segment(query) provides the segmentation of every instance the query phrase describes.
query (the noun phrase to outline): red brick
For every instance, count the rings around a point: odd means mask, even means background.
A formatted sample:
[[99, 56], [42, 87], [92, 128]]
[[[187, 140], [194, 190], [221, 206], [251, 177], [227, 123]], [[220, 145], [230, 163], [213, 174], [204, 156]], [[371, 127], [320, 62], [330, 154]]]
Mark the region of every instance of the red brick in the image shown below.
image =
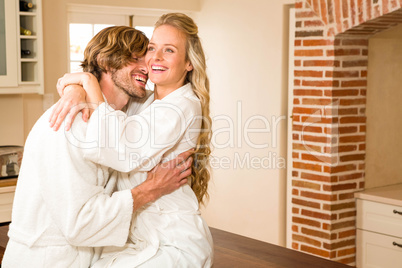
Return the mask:
[[301, 178], [309, 180], [324, 182], [332, 182], [334, 181], [330, 178], [332, 177], [320, 175], [307, 173], [306, 172], [302, 172], [301, 174]]
[[299, 250], [299, 244], [294, 242], [292, 242], [292, 249], [297, 250]]
[[359, 144], [359, 151], [365, 151], [366, 149], [366, 144]]
[[332, 102], [332, 100], [331, 99], [313, 98], [315, 99], [309, 98], [303, 98], [302, 103], [305, 105], [322, 105], [322, 106], [331, 104]]
[[302, 116], [301, 121], [303, 122], [315, 124], [331, 124], [336, 123], [338, 122], [338, 118], [332, 117], [327, 118], [325, 117], [319, 117], [312, 115], [310, 116]]
[[294, 232], [298, 232], [298, 228], [299, 229], [297, 225], [292, 225], [292, 231]]
[[357, 96], [359, 94], [359, 90], [355, 89], [342, 89], [340, 90], [325, 90], [325, 96], [341, 97], [346, 96]]
[[331, 141], [331, 137], [323, 137], [307, 135], [303, 135], [302, 138], [303, 141], [317, 142], [322, 143], [330, 143]]
[[315, 90], [317, 89], [309, 90], [299, 89], [295, 89], [293, 93], [294, 93], [295, 96], [321, 96], [323, 95], [323, 91], [321, 90]]
[[366, 125], [362, 125], [364, 126], [359, 126], [359, 132], [366, 132]]
[[364, 160], [365, 158], [365, 154], [355, 154], [351, 155], [345, 155], [340, 157], [340, 161], [343, 162], [353, 161], [360, 160]]
[[317, 193], [306, 191], [301, 191], [301, 196], [314, 199], [326, 201], [335, 201], [337, 197], [336, 196], [336, 195], [325, 194], [321, 193]]
[[357, 115], [358, 113], [358, 109], [356, 108], [348, 108], [344, 109], [338, 109], [338, 114], [341, 115]]
[[311, 40], [303, 40], [303, 46], [327, 46], [334, 45], [334, 41], [331, 39], [313, 39]]
[[319, 162], [330, 163], [328, 164], [335, 162], [335, 159], [331, 159], [330, 157], [326, 156], [318, 155], [306, 154], [302, 154], [302, 160], [312, 161]]
[[365, 135], [354, 135], [352, 136], [344, 136], [339, 138], [339, 142], [342, 143], [351, 143], [364, 142], [365, 140]]
[[339, 61], [329, 60], [305, 60], [303, 63], [304, 66], [307, 67], [312, 67], [310, 66], [319, 67], [338, 67], [340, 66], [340, 62]]
[[294, 177], [298, 177], [298, 172], [296, 171], [292, 171], [292, 176]]
[[319, 184], [314, 183], [306, 181], [294, 180], [292, 180], [292, 186], [295, 187], [305, 188], [309, 189], [318, 190], [318, 192], [321, 188], [321, 185]]
[[299, 194], [299, 190], [295, 189], [292, 189], [292, 195], [294, 196], [298, 196]]
[[321, 205], [319, 203], [310, 201], [302, 200], [303, 199], [292, 198], [292, 203], [298, 205], [306, 207], [317, 208], [315, 209], [320, 209]]
[[350, 257], [342, 259], [338, 259], [337, 261], [343, 264], [346, 264], [351, 265], [355, 263], [356, 262], [356, 258], [357, 257], [354, 256]]
[[357, 132], [357, 127], [355, 126], [349, 126], [351, 127], [347, 126], [349, 127], [339, 127], [338, 131], [339, 131], [340, 134], [344, 134], [355, 133]]
[[352, 80], [350, 81], [342, 81], [341, 83], [341, 87], [363, 87], [367, 86], [367, 80]]
[[317, 133], [322, 133], [322, 128], [320, 127], [311, 126], [297, 125], [293, 125], [293, 130], [296, 131], [310, 132]]
[[321, 109], [319, 108], [312, 108], [298, 107], [294, 107], [293, 109], [293, 113], [300, 114], [312, 114], [316, 113], [321, 114]]
[[327, 214], [319, 212], [309, 211], [311, 210], [302, 209], [301, 215], [317, 219], [328, 220], [335, 220], [337, 215], [335, 214]]
[[327, 185], [323, 185], [323, 190], [326, 191], [332, 191], [330, 192], [337, 191], [341, 191], [345, 190], [356, 189], [357, 184], [355, 183], [348, 183], [346, 184]]
[[329, 240], [331, 237], [329, 232], [324, 232], [307, 228], [306, 227], [302, 227], [300, 232], [306, 235], [312, 236], [320, 238], [327, 239]]
[[345, 247], [355, 245], [355, 239], [347, 239], [349, 240], [344, 240], [339, 242], [328, 244], [329, 243], [324, 243], [323, 247], [326, 249], [331, 250]]
[[305, 252], [320, 256], [324, 258], [329, 258], [330, 254], [329, 255], [329, 251], [323, 250], [318, 248], [312, 247], [305, 245], [301, 245], [300, 250]]
[[323, 50], [321, 49], [314, 49], [310, 50], [295, 50], [295, 56], [306, 57], [319, 56], [323, 56]]
[[294, 46], [301, 46], [302, 42], [302, 40], [295, 40], [294, 42]]
[[339, 181], [343, 181], [352, 180], [363, 178], [364, 174], [365, 173], [355, 173], [351, 174], [343, 175], [339, 176]]
[[321, 172], [322, 168], [321, 165], [316, 164], [312, 164], [297, 162], [293, 162], [293, 168], [308, 170], [316, 171]]
[[321, 152], [321, 147], [319, 146], [311, 145], [307, 145], [295, 143], [293, 143], [293, 149], [296, 150], [310, 151], [313, 150], [315, 152]]
[[355, 220], [350, 220], [352, 221], [347, 221], [336, 223], [331, 225], [331, 230], [336, 230], [344, 228], [349, 227], [355, 226], [356, 222]]
[[340, 119], [340, 123], [342, 124], [353, 123], [365, 123], [366, 121], [366, 117], [364, 116], [346, 116], [348, 117], [343, 117]]
[[356, 217], [356, 210], [352, 210], [354, 211], [344, 212], [339, 214], [339, 219], [343, 219], [348, 218], [354, 217], [352, 218]]
[[314, 246], [319, 247], [321, 246], [321, 242], [317, 240], [304, 236], [295, 234], [292, 235], [292, 240], [295, 241], [297, 241], [309, 244]]
[[355, 105], [359, 105], [366, 104], [366, 99], [364, 98], [360, 98], [356, 99], [341, 99], [340, 101], [340, 105], [344, 106]]
[[292, 155], [293, 159], [299, 159], [299, 153], [293, 152], [292, 151]]
[[304, 218], [296, 217], [292, 217], [292, 221], [293, 223], [297, 223], [306, 225], [316, 227], [320, 227], [320, 222], [313, 220], [306, 219]]
[[322, 31], [324, 30], [313, 30], [311, 31], [296, 31], [295, 36], [296, 38], [309, 37], [322, 37], [324, 32]]
[[296, 70], [295, 72], [294, 70], [294, 76], [297, 77], [321, 77], [323, 76], [323, 72], [321, 71], [313, 71], [309, 70], [303, 71]]
[[294, 62], [294, 66], [298, 67], [301, 66], [301, 60], [295, 60]]
[[366, 60], [354, 60], [350, 61], [344, 61], [343, 60], [342, 65], [345, 69], [345, 67], [367, 67], [368, 63], [368, 61]]
[[340, 165], [332, 167], [324, 166], [324, 172], [330, 173], [333, 174], [348, 171], [356, 170], [357, 166], [353, 164], [349, 164], [347, 165]]
[[307, 20], [309, 21], [304, 21], [304, 27], [311, 27], [324, 26], [323, 22], [319, 20]]
[[337, 78], [350, 77], [359, 77], [359, 71], [326, 71], [325, 73], [325, 77], [333, 77]]
[[300, 86], [301, 84], [301, 80], [299, 79], [294, 79], [294, 86]]
[[303, 86], [320, 87], [338, 87], [339, 85], [339, 81], [333, 80], [319, 80], [315, 81], [309, 80], [303, 80], [302, 83]]
[[328, 24], [328, 20], [327, 15], [328, 13], [327, 8], [327, 4], [326, 0], [320, 0], [321, 13], [321, 17], [322, 21], [326, 24]]
[[299, 210], [301, 209], [293, 207], [292, 208], [292, 213], [295, 214], [299, 214]]
[[343, 39], [342, 41], [342, 45], [347, 46], [368, 46], [368, 39]]
[[351, 202], [342, 203], [336, 204], [331, 204], [330, 206], [330, 210], [333, 211], [347, 209], [349, 208], [354, 209], [355, 207], [355, 202], [354, 200]]
[[344, 194], [339, 194], [338, 199], [341, 200], [353, 199], [354, 197], [354, 193], [342, 193]]
[[354, 229], [349, 230], [340, 232], [339, 233], [339, 239], [345, 238], [347, 237], [351, 237], [356, 235], [356, 230]]
[[333, 50], [327, 50], [327, 56], [331, 57], [332, 56], [353, 56], [360, 55], [360, 49], [337, 49]]

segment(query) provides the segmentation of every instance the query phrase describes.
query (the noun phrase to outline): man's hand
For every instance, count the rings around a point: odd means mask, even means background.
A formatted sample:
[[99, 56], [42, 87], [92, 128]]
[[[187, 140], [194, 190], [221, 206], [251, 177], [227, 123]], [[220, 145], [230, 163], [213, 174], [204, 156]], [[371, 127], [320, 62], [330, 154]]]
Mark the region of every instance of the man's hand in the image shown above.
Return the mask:
[[190, 150], [179, 155], [173, 160], [163, 163], [158, 164], [155, 168], [148, 172], [148, 178], [141, 184], [131, 190], [134, 201], [134, 211], [135, 211], [147, 203], [155, 201], [162, 196], [171, 193], [188, 182], [187, 177], [191, 175], [191, 166], [193, 159], [191, 156], [194, 152], [194, 150]]

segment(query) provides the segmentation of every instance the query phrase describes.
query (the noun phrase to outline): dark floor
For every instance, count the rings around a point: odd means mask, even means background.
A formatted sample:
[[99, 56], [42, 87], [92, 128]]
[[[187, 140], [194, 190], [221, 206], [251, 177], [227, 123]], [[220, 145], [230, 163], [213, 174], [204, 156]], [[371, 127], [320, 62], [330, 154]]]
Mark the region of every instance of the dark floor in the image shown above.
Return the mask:
[[[267, 243], [245, 237], [216, 229], [211, 228], [211, 232], [214, 240], [214, 246], [215, 250], [214, 257], [214, 268], [263, 268], [265, 267], [280, 268], [351, 268], [349, 266], [323, 259]], [[2, 259], [6, 245], [8, 241], [7, 233], [8, 229], [8, 224], [0, 224], [0, 260]]]

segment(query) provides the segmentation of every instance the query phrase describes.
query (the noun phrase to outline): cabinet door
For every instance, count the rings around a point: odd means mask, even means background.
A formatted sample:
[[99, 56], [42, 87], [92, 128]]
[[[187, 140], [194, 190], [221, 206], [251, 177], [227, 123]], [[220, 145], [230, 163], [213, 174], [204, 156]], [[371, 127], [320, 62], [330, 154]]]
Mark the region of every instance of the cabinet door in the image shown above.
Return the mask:
[[16, 0], [0, 0], [0, 87], [17, 87], [17, 74], [18, 70], [17, 63], [17, 34], [15, 30], [16, 28]]

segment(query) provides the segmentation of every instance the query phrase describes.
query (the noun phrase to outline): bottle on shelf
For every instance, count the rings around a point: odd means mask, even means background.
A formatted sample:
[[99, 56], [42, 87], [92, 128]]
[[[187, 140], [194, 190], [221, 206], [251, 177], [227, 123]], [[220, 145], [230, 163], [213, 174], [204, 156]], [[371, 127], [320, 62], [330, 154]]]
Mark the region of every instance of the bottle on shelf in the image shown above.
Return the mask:
[[32, 35], [32, 32], [29, 30], [22, 27], [20, 27], [20, 34], [23, 35]]
[[23, 50], [22, 48], [21, 53], [21, 55], [22, 57], [31, 55], [31, 50]]
[[24, 12], [29, 11], [33, 9], [33, 4], [29, 2], [25, 1], [20, 1], [20, 11]]

